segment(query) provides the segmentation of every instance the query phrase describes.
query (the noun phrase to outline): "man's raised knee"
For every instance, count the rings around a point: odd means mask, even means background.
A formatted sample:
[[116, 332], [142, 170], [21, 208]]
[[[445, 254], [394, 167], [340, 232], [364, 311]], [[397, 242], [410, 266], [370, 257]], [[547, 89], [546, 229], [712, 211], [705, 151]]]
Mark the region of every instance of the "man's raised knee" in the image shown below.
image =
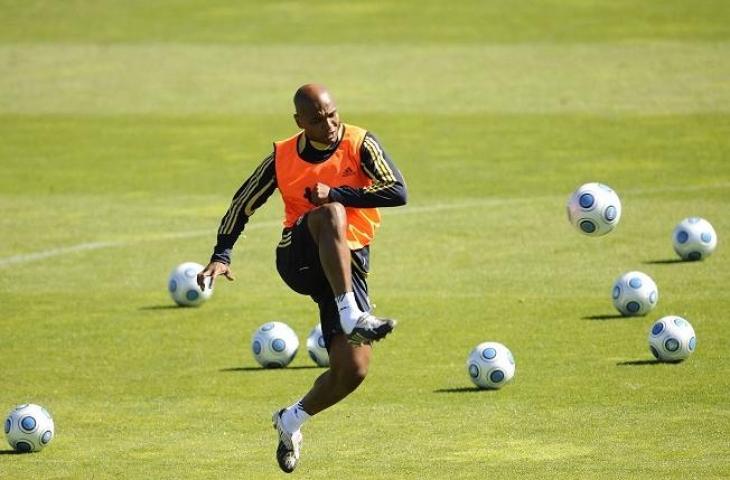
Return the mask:
[[320, 224], [321, 228], [339, 235], [342, 235], [347, 227], [347, 218], [345, 208], [340, 202], [331, 202], [323, 205], [317, 209], [318, 215], [321, 220]]
[[337, 202], [330, 202], [332, 203], [323, 204], [321, 208], [325, 217], [332, 223], [338, 225], [346, 225], [347, 221], [346, 212], [345, 207], [341, 203]]
[[338, 235], [344, 234], [347, 224], [347, 220], [345, 208], [340, 202], [331, 202], [323, 205], [312, 211], [308, 216], [308, 227], [316, 240], [322, 232]]

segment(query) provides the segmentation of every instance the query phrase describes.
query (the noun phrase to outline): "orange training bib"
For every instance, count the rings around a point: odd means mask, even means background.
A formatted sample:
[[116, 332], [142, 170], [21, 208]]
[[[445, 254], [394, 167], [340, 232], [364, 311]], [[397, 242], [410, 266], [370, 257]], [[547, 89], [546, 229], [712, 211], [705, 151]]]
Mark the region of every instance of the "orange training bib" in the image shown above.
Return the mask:
[[[305, 199], [305, 190], [320, 182], [332, 187], [349, 186], [355, 188], [363, 188], [372, 185], [373, 181], [362, 170], [360, 160], [360, 148], [365, 137], [366, 130], [352, 125], [344, 124], [344, 135], [337, 148], [329, 158], [323, 162], [315, 164], [307, 162], [300, 157], [297, 144], [300, 133], [281, 141], [275, 142], [275, 167], [278, 187], [285, 205], [284, 225], [291, 228], [300, 216], [317, 207]], [[371, 243], [380, 224], [380, 214], [376, 208], [364, 208], [346, 207], [348, 224], [347, 233], [348, 246], [353, 250], [361, 248]]]

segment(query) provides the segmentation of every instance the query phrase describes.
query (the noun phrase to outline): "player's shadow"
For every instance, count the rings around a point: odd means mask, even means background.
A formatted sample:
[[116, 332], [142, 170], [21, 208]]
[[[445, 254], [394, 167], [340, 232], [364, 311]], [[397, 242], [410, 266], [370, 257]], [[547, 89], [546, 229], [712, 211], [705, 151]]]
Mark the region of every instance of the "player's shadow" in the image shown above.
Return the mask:
[[437, 389], [432, 392], [435, 393], [466, 393], [485, 392], [494, 391], [491, 389], [481, 389], [477, 387], [457, 387], [455, 388], [449, 388]]
[[144, 311], [165, 310], [174, 309], [179, 309], [184, 308], [177, 305], [171, 305], [168, 304], [164, 305], [152, 305], [139, 307], [138, 311], [139, 310]]
[[605, 314], [601, 315], [597, 315], [585, 316], [581, 318], [584, 320], [605, 320], [618, 319], [625, 318], [623, 315], [619, 314]]
[[683, 260], [679, 258], [673, 258], [671, 259], [666, 259], [650, 260], [642, 262], [645, 264], [669, 264], [684, 263], [684, 260]]
[[636, 366], [657, 365], [663, 363], [656, 359], [645, 359], [643, 360], [635, 360], [619, 362], [616, 363], [617, 366]]
[[248, 367], [236, 367], [224, 368], [218, 370], [221, 372], [264, 372], [288, 370], [311, 369], [317, 369], [322, 368], [315, 365], [300, 365], [296, 366], [290, 366], [279, 368]]
[[24, 453], [14, 450], [0, 450], [0, 455], [20, 455]]

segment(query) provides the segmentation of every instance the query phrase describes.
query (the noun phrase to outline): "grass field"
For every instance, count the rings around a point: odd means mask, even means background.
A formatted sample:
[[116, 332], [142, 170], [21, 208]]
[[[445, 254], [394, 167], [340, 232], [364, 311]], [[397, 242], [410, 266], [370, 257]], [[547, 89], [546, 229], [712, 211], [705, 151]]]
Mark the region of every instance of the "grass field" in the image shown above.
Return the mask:
[[[318, 80], [333, 89], [343, 119], [375, 131], [404, 174], [409, 188], [409, 206], [383, 211], [384, 225], [373, 248], [371, 290], [378, 312], [400, 319], [398, 331], [377, 348], [370, 376], [354, 395], [305, 424], [303, 459], [294, 475], [306, 479], [647, 478], [730, 478], [730, 361], [727, 352], [730, 270], [730, 3], [723, 1], [616, 1], [462, 2], [444, 7], [442, 2], [260, 2], [78, 2], [0, 1], [4, 27], [0, 31], [0, 274], [0, 357], [3, 367], [0, 414], [25, 401], [45, 405], [55, 417], [57, 438], [41, 454], [12, 455], [7, 445], [0, 447], [0, 479], [258, 479], [279, 478], [270, 412], [301, 397], [319, 373], [302, 349], [289, 369], [257, 370], [248, 342], [258, 325], [273, 319], [289, 322], [303, 341], [317, 319], [314, 303], [289, 291], [272, 268], [282, 209], [278, 194], [254, 216], [234, 255], [235, 283], [219, 282], [214, 297], [200, 309], [173, 308], [165, 288], [168, 272], [183, 260], [206, 263], [231, 195], [271, 148], [271, 141], [294, 133], [290, 96], [301, 83]], [[623, 216], [616, 231], [601, 239], [582, 236], [565, 220], [565, 202], [572, 189], [587, 181], [607, 182], [622, 196]], [[496, 392], [473, 390], [464, 366], [469, 349], [486, 339], [506, 343], [517, 359], [515, 382]], [[652, 364], [646, 338], [652, 321], [667, 314], [682, 315], [692, 323], [699, 339], [696, 353], [686, 363]], [[645, 318], [615, 318], [610, 296], [613, 279], [631, 269], [652, 275], [660, 290], [659, 306]], [[705, 262], [676, 263], [669, 236], [675, 224], [691, 214], [708, 218], [720, 236], [718, 251]]]

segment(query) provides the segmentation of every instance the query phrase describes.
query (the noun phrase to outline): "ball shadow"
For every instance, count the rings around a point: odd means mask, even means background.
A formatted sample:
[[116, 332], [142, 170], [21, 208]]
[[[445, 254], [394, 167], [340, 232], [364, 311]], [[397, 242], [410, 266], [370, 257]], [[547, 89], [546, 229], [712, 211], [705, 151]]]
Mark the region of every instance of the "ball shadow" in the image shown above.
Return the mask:
[[642, 360], [635, 360], [629, 361], [617, 362], [616, 366], [635, 366], [656, 365], [664, 363], [656, 359], [646, 359]]
[[652, 260], [642, 262], [645, 264], [671, 264], [682, 263], [686, 262], [683, 259], [679, 258], [674, 258], [672, 259], [666, 259]]
[[619, 314], [606, 314], [602, 315], [594, 315], [582, 317], [583, 320], [605, 320], [616, 319], [629, 318]]
[[24, 452], [20, 452], [15, 450], [0, 450], [0, 455], [20, 455], [24, 454]]
[[314, 365], [302, 365], [300, 366], [290, 366], [278, 368], [249, 367], [235, 367], [225, 368], [219, 369], [219, 372], [265, 372], [276, 371], [291, 370], [310, 369], [314, 369], [325, 368]]
[[166, 305], [157, 305], [143, 306], [138, 308], [138, 310], [143, 311], [165, 310], [172, 309], [181, 309], [186, 308], [176, 305], [164, 304]]
[[457, 388], [452, 388], [438, 389], [433, 391], [433, 393], [463, 393], [488, 392], [493, 391], [493, 389], [481, 389], [477, 387], [459, 387]]

